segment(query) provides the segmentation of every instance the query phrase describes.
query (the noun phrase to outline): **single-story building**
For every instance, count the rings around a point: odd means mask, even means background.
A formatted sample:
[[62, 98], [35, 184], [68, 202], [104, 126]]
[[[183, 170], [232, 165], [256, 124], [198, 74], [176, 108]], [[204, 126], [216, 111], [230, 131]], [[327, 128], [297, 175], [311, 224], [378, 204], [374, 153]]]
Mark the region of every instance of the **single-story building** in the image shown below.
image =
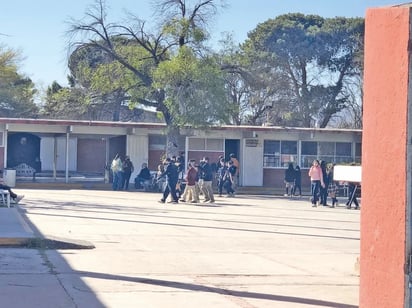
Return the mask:
[[[31, 176], [35, 173], [48, 172], [64, 174], [68, 182], [70, 173], [105, 174], [105, 168], [116, 154], [129, 155], [135, 167], [132, 180], [139, 171], [142, 163], [148, 163], [150, 169], [155, 171], [165, 153], [166, 145], [166, 125], [159, 123], [144, 123], [89, 121], [32, 119], [0, 118], [0, 169], [15, 169], [18, 176]], [[230, 153], [234, 153], [240, 162], [240, 186], [277, 187], [283, 186], [284, 170], [289, 162], [302, 168], [302, 186], [309, 186], [307, 171], [314, 159], [320, 159], [335, 163], [361, 162], [361, 149], [362, 131], [354, 129], [333, 129], [278, 127], [272, 126], [235, 126], [225, 125], [206, 129], [184, 128], [179, 131], [181, 135], [177, 151], [184, 153], [186, 158], [199, 160], [207, 155], [212, 163], [218, 160], [219, 155], [224, 155], [227, 159]]]

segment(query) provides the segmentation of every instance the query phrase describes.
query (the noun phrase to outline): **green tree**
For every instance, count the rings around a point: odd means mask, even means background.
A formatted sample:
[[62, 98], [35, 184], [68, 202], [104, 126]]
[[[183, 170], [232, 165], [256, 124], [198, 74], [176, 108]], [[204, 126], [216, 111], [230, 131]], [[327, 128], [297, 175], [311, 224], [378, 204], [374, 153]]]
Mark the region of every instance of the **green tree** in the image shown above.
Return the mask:
[[0, 45], [0, 116], [5, 117], [11, 117], [15, 118], [22, 117], [37, 117], [38, 113], [38, 108], [34, 101], [34, 99], [36, 92], [33, 82], [28, 78], [18, 73], [18, 66], [20, 54], [18, 52]]
[[[289, 14], [282, 15], [258, 25], [256, 29], [249, 33], [247, 41], [241, 47], [250, 55], [254, 53], [259, 54], [266, 51], [274, 61], [273, 69], [281, 79], [287, 81], [288, 90], [288, 111], [283, 116], [287, 123], [294, 126], [313, 127], [313, 126], [326, 127], [333, 118], [346, 108], [349, 94], [345, 90], [346, 84], [354, 81], [362, 73], [357, 58], [363, 47], [364, 20], [360, 18], [324, 18], [314, 15]], [[285, 97], [281, 96], [284, 103]]]
[[42, 108], [41, 112], [42, 116], [48, 118], [71, 119], [94, 119], [87, 116], [88, 109], [90, 102], [88, 95], [81, 88], [71, 87], [63, 87], [55, 81], [48, 88], [46, 94], [45, 103]]
[[[220, 97], [219, 82], [221, 78], [218, 71], [211, 60], [206, 57], [199, 57], [203, 40], [207, 38], [207, 32], [204, 27], [204, 22], [211, 12], [216, 9], [215, 0], [209, 0], [199, 1], [192, 6], [189, 5], [190, 1], [157, 1], [158, 13], [165, 17], [157, 32], [146, 31], [145, 22], [136, 17], [130, 15], [128, 21], [129, 25], [107, 22], [106, 9], [104, 1], [98, 0], [96, 4], [87, 14], [90, 22], [78, 21], [73, 21], [69, 33], [71, 37], [71, 48], [75, 50], [86, 46], [104, 54], [108, 62], [101, 61], [92, 70], [86, 71], [91, 68], [84, 65], [82, 72], [94, 90], [99, 93], [108, 93], [120, 88], [126, 94], [131, 107], [141, 104], [147, 107], [152, 107], [161, 113], [168, 127], [168, 153], [173, 153], [178, 150], [172, 146], [178, 144], [179, 128], [187, 124], [196, 124], [191, 119], [199, 119], [199, 108], [202, 108], [203, 100], [207, 99], [208, 111], [219, 109], [222, 104]], [[200, 124], [205, 124], [220, 120], [212, 112], [209, 117]], [[182, 64], [188, 65], [185, 70]], [[210, 89], [214, 90], [208, 93]]]
[[233, 42], [231, 35], [227, 35], [221, 42], [223, 47], [218, 56], [222, 68], [225, 74], [225, 79], [228, 98], [230, 107], [229, 110], [230, 119], [228, 124], [241, 125], [239, 124], [258, 125], [265, 125], [267, 122], [280, 124], [281, 115], [287, 113], [286, 104], [285, 102], [289, 96], [287, 85], [281, 75], [276, 70], [272, 54], [262, 51], [250, 50], [242, 49]]

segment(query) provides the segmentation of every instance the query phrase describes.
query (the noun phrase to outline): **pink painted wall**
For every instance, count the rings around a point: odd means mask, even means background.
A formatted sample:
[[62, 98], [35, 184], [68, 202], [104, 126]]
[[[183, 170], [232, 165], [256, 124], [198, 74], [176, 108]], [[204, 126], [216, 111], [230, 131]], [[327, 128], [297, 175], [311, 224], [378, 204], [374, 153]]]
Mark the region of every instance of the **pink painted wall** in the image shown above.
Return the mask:
[[410, 20], [410, 7], [386, 7], [368, 10], [366, 16], [365, 63], [364, 84], [364, 126], [363, 131], [361, 237], [360, 262], [360, 307], [405, 307], [405, 282], [404, 268], [406, 261], [405, 245], [406, 235], [406, 177], [407, 167], [406, 163], [408, 88], [409, 61], [408, 48]]

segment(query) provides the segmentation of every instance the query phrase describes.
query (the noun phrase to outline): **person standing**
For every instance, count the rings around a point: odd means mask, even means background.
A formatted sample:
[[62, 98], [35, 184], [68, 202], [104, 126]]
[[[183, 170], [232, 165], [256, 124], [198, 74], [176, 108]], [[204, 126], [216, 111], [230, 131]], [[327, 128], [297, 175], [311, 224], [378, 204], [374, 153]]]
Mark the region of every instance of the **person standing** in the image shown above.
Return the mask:
[[218, 167], [217, 172], [218, 179], [217, 177], [217, 185], [219, 197], [222, 197], [223, 188], [224, 186], [227, 169], [228, 169], [223, 157], [222, 156], [217, 164]]
[[128, 190], [129, 186], [129, 183], [131, 175], [134, 170], [134, 166], [129, 156], [125, 156], [125, 158], [123, 164], [123, 184], [122, 186], [124, 190]]
[[176, 192], [176, 187], [178, 180], [178, 169], [176, 165], [170, 158], [166, 158], [165, 162], [163, 163], [166, 165], [165, 170], [161, 176], [159, 177], [161, 178], [166, 177], [166, 185], [164, 190], [162, 199], [158, 202], [163, 203], [165, 203], [170, 192], [172, 199], [171, 203], [176, 204], [178, 203], [178, 198]]
[[121, 158], [119, 154], [116, 154], [111, 164], [111, 168], [113, 175], [113, 179], [112, 188], [114, 191], [123, 189], [122, 188], [123, 180], [122, 176], [123, 174], [123, 169], [122, 162]]
[[301, 190], [301, 170], [299, 166], [297, 165], [295, 168], [295, 182], [293, 194], [294, 196], [299, 188], [299, 198], [302, 195]]
[[200, 182], [200, 188], [203, 193], [205, 198], [203, 202], [207, 202], [214, 203], [215, 201], [212, 187], [213, 173], [211, 167], [209, 163], [209, 159], [208, 157], [204, 157], [202, 161], [201, 161], [199, 165], [200, 177], [199, 184]]
[[325, 186], [323, 180], [323, 175], [321, 167], [320, 169], [319, 160], [315, 159], [312, 164], [311, 168], [309, 170], [308, 174], [311, 180], [311, 199], [312, 207], [316, 207], [318, 204], [319, 200], [320, 188]]
[[236, 172], [233, 178], [233, 188], [236, 188], [239, 184], [240, 165], [240, 164], [234, 153], [231, 153], [229, 156], [231, 161], [233, 162], [233, 166], [236, 167]]
[[294, 167], [293, 168], [293, 163], [289, 162], [288, 164], [288, 168], [285, 171], [284, 184], [285, 182], [285, 195], [283, 196], [289, 196], [289, 190], [290, 192], [290, 196], [294, 195], [293, 194], [293, 193], [295, 182], [296, 173]]
[[236, 171], [236, 168], [231, 160], [229, 160], [227, 164], [228, 164], [226, 173], [225, 177], [224, 186], [226, 190], [227, 194], [227, 197], [234, 197], [235, 195], [235, 191], [233, 188], [234, 179]]

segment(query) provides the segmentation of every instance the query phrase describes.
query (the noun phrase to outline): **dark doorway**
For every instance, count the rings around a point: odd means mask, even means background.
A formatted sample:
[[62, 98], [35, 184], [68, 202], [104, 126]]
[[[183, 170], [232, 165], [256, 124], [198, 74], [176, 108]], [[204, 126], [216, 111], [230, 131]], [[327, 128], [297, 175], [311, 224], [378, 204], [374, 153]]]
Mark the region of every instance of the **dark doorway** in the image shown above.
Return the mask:
[[226, 161], [229, 160], [229, 156], [231, 153], [235, 154], [235, 156], [239, 161], [240, 145], [240, 140], [238, 139], [226, 139], [225, 142], [225, 159]]
[[78, 139], [77, 148], [77, 171], [84, 173], [104, 173], [104, 169], [106, 161], [106, 139], [102, 138], [103, 139]]
[[7, 168], [15, 168], [21, 164], [25, 164], [39, 172], [41, 171], [40, 154], [40, 137], [32, 134], [26, 133], [17, 133], [13, 134], [9, 134], [7, 141]]
[[111, 162], [116, 155], [117, 154], [119, 154], [123, 159], [126, 154], [126, 136], [120, 136], [116, 137], [110, 138], [109, 145], [109, 163], [111, 163]]

